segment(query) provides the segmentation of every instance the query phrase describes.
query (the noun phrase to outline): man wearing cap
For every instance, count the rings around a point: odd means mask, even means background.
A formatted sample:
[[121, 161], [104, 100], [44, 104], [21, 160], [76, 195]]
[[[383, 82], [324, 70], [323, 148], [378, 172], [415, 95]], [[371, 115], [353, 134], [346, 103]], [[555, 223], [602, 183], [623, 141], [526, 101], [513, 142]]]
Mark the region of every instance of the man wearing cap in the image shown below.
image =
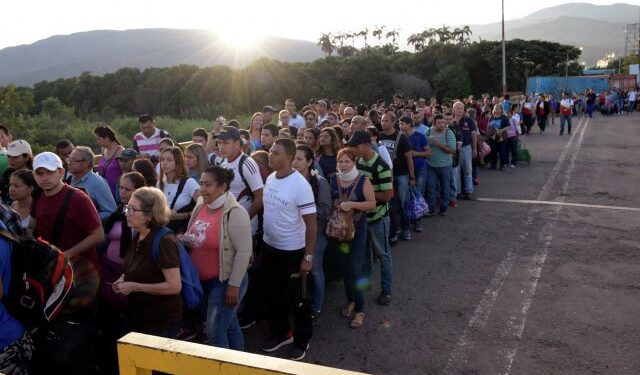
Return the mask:
[[[223, 159], [220, 165], [224, 168], [231, 169], [234, 173], [229, 189], [241, 206], [248, 212], [251, 219], [251, 228], [254, 239], [253, 244], [254, 254], [258, 254], [257, 235], [263, 203], [263, 192], [264, 184], [258, 165], [253, 159], [242, 152], [242, 142], [239, 129], [226, 125], [218, 135], [218, 153]], [[254, 265], [248, 270], [249, 276], [249, 285], [244, 301], [244, 308], [240, 316], [242, 329], [247, 328], [266, 317], [264, 312], [265, 308], [264, 295], [264, 284], [262, 280], [261, 263], [261, 257], [255, 256]]]
[[380, 256], [381, 274], [381, 291], [377, 303], [383, 305], [389, 305], [391, 300], [392, 280], [392, 259], [389, 238], [390, 222], [388, 204], [393, 195], [392, 172], [386, 164], [370, 146], [371, 142], [371, 135], [365, 131], [356, 131], [345, 145], [352, 148], [359, 159], [357, 165], [358, 171], [369, 178], [372, 185], [376, 199], [376, 209], [367, 212], [367, 222], [368, 226], [367, 247], [363, 269], [363, 276], [370, 281], [373, 265], [373, 250]]
[[66, 181], [72, 186], [84, 190], [89, 196], [93, 202], [101, 220], [106, 220], [116, 209], [116, 203], [106, 180], [97, 174], [93, 172], [93, 165], [94, 155], [91, 149], [85, 146], [77, 146], [70, 155], [67, 162], [68, 163], [69, 171], [73, 175]]
[[274, 112], [275, 113], [276, 113], [275, 109], [270, 105], [266, 105], [262, 108], [263, 120], [263, 124], [267, 124], [272, 122]]
[[11, 174], [20, 170], [30, 170], [32, 167], [32, 159], [33, 161], [32, 151], [29, 143], [23, 140], [15, 140], [8, 145], [6, 152], [8, 158], [9, 168], [7, 168], [0, 179], [0, 196], [5, 203], [10, 203], [9, 192], [9, 182]]
[[124, 175], [126, 173], [132, 172], [133, 161], [138, 158], [138, 153], [132, 148], [125, 148], [117, 158], [118, 163]]
[[[104, 238], [104, 234], [99, 216], [90, 198], [83, 192], [68, 185], [63, 182], [64, 170], [60, 158], [52, 152], [44, 152], [35, 156], [33, 164], [35, 181], [44, 193], [34, 199], [31, 209], [31, 215], [30, 228], [45, 240], [59, 247], [68, 258], [81, 257], [91, 262], [94, 266], [98, 268], [96, 247]], [[60, 213], [65, 215], [59, 218]]]
[[218, 135], [218, 147], [219, 156], [224, 158], [220, 165], [224, 168], [231, 169], [234, 173], [234, 177], [229, 187], [230, 191], [235, 197], [239, 204], [245, 208], [252, 220], [252, 233], [255, 234], [257, 229], [257, 215], [262, 209], [262, 196], [264, 184], [257, 163], [242, 152], [242, 142], [239, 130], [230, 126], [224, 126]]

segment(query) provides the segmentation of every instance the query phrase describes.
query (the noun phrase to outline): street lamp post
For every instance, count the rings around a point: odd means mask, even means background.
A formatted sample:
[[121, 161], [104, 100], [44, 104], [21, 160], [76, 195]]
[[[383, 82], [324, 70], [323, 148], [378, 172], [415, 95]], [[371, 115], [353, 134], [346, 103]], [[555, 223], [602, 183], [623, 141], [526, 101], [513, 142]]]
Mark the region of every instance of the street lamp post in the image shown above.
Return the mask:
[[505, 34], [504, 11], [504, 0], [502, 0], [502, 92], [503, 96], [505, 95], [507, 91], [506, 74], [506, 57], [505, 38]]

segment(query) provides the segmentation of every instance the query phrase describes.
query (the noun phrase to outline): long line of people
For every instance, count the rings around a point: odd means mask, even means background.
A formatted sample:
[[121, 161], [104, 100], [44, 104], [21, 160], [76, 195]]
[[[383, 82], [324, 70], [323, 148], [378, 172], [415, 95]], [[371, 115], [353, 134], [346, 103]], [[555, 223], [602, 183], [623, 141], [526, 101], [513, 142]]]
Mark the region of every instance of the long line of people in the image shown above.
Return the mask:
[[[380, 285], [377, 303], [386, 307], [392, 303], [393, 285], [392, 246], [425, 228], [421, 218], [409, 219], [406, 202], [412, 191], [425, 198], [429, 208], [426, 216], [446, 215], [459, 199], [471, 199], [481, 166], [488, 162], [491, 169], [517, 166], [517, 138], [527, 127], [517, 104], [510, 104], [509, 98], [455, 101], [442, 104], [395, 96], [388, 106], [383, 99], [370, 106], [315, 99], [298, 114], [294, 100], [288, 98], [279, 114], [270, 105], [252, 116], [246, 132], [237, 121], [217, 117], [211, 133], [201, 128], [193, 130], [193, 143], [183, 150], [149, 115], [139, 116], [140, 132], [133, 137], [133, 148], [125, 148], [108, 124], [93, 130], [102, 152], [96, 167], [92, 150], [63, 139], [54, 151], [33, 155], [27, 140], [13, 140], [9, 128], [0, 124], [0, 176], [0, 218], [6, 228], [20, 235], [38, 236], [59, 247], [80, 271], [76, 273], [77, 297], [61, 318], [96, 328], [113, 352], [116, 339], [130, 331], [186, 340], [199, 340], [221, 347], [244, 351], [243, 330], [267, 319], [271, 329], [262, 350], [269, 354], [289, 345], [289, 359], [302, 360], [323, 313], [325, 270], [335, 264], [335, 272], [343, 280], [346, 300], [340, 312], [353, 330], [364, 326], [366, 291], [370, 290], [375, 258], [379, 260]], [[0, 373], [25, 373], [34, 344], [29, 331], [0, 304]], [[180, 247], [186, 247], [203, 289], [203, 301], [198, 307], [188, 306], [181, 297], [184, 267]], [[0, 296], [8, 291], [10, 254], [6, 246], [0, 246]]]

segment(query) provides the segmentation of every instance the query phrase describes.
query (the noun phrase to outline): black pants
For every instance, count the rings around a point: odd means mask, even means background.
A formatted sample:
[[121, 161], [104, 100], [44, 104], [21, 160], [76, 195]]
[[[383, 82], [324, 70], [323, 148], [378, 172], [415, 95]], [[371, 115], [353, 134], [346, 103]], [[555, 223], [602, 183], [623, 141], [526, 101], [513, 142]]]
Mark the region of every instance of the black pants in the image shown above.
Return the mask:
[[489, 155], [489, 159], [492, 169], [495, 169], [497, 167], [498, 155], [500, 159], [500, 166], [501, 168], [505, 167], [508, 163], [508, 159], [507, 146], [506, 140], [502, 140], [501, 142], [497, 142], [493, 139], [489, 139], [489, 145], [491, 148], [491, 152]]
[[253, 265], [248, 269], [249, 285], [238, 314], [241, 320], [245, 322], [254, 320], [258, 323], [264, 320], [268, 319], [268, 315], [266, 297], [266, 293], [263, 274], [264, 268], [262, 257], [262, 239], [258, 238], [254, 236], [253, 253]]
[[[300, 264], [304, 255], [304, 249], [290, 251], [278, 250], [265, 243], [263, 247], [263, 255], [264, 277], [271, 323], [270, 330], [271, 337], [285, 339], [291, 331], [289, 318], [292, 313], [294, 317], [293, 337], [295, 344], [302, 348], [306, 347], [312, 335], [312, 315], [310, 299], [303, 299], [302, 292], [302, 277], [291, 278], [292, 274], [300, 273]], [[311, 280], [310, 276], [307, 287], [308, 292]]]
[[538, 115], [537, 118], [538, 125], [541, 131], [544, 132], [546, 128], [547, 118], [549, 116], [542, 115]]

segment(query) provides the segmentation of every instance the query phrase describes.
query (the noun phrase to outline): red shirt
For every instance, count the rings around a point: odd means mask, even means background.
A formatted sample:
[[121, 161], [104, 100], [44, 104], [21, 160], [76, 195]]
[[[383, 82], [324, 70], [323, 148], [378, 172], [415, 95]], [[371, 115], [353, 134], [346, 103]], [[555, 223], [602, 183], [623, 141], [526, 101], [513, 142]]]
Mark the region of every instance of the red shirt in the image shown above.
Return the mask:
[[220, 226], [224, 209], [220, 208], [209, 214], [206, 206], [203, 206], [186, 234], [190, 239], [192, 243], [191, 257], [200, 277], [201, 281], [205, 281], [219, 277], [219, 256]]
[[[94, 206], [90, 198], [82, 190], [77, 190], [71, 199], [69, 208], [67, 210], [61, 235], [60, 236], [59, 247], [63, 252], [71, 248], [87, 237], [92, 231], [101, 226], [101, 222]], [[48, 197], [43, 194], [34, 201], [31, 208], [31, 215], [36, 221], [36, 232], [38, 236], [47, 241], [53, 238], [53, 229], [58, 213], [61, 209], [66, 196], [71, 187], [65, 184], [62, 189], [55, 195]], [[96, 248], [94, 247], [80, 254], [94, 264], [97, 269], [98, 264]]]

